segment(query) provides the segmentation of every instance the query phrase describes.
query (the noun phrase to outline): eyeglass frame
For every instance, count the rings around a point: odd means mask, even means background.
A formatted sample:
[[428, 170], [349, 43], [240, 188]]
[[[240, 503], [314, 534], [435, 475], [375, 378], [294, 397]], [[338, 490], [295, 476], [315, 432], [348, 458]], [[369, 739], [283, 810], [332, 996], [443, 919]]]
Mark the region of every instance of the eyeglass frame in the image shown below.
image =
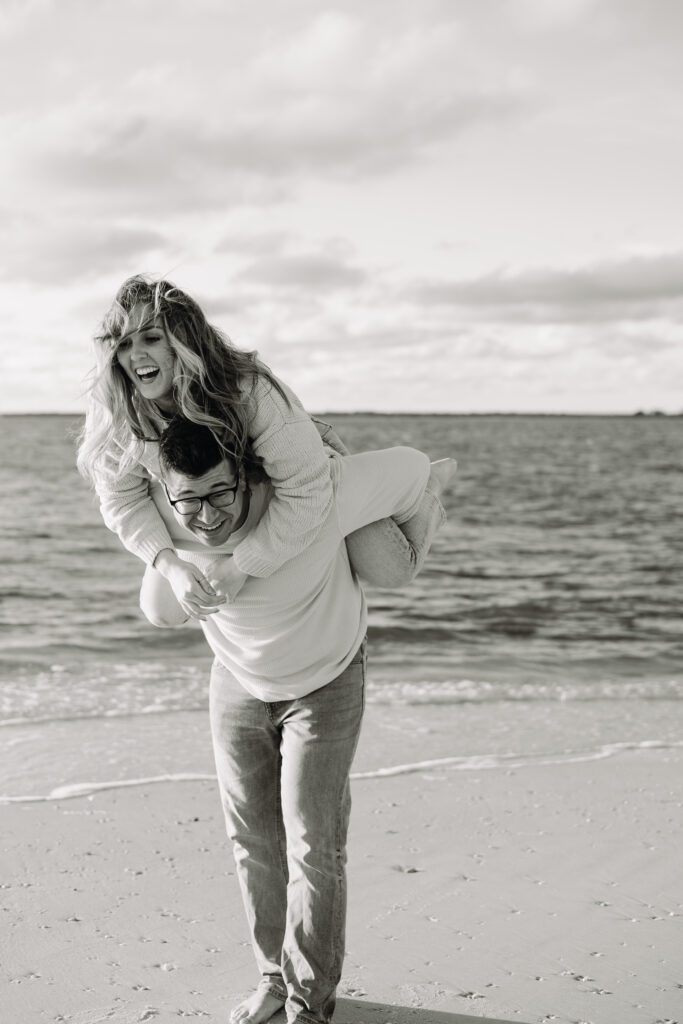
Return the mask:
[[[184, 516], [196, 515], [201, 513], [205, 501], [213, 508], [219, 510], [232, 507], [236, 500], [237, 494], [242, 482], [240, 478], [234, 487], [223, 487], [220, 491], [201, 496], [195, 495], [185, 498], [171, 499], [166, 483], [163, 482], [164, 489], [169, 503], [172, 507], [179, 515]], [[220, 506], [213, 505], [211, 501], [211, 497], [226, 491], [233, 491], [233, 499], [229, 504]], [[200, 500], [199, 508], [193, 511], [187, 512], [183, 512], [176, 507], [179, 503], [193, 501]]]

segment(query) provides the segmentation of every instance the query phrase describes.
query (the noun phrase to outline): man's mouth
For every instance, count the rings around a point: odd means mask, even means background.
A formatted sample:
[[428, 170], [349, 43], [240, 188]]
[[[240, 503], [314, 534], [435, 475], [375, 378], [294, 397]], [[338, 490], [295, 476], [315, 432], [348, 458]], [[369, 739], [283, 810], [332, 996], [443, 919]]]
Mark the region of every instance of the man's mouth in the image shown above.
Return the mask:
[[210, 534], [215, 532], [222, 527], [227, 520], [223, 519], [214, 526], [203, 526], [197, 523], [194, 524], [194, 528], [206, 533]]
[[141, 383], [150, 383], [159, 375], [160, 371], [159, 367], [149, 365], [138, 368], [134, 371], [137, 378]]

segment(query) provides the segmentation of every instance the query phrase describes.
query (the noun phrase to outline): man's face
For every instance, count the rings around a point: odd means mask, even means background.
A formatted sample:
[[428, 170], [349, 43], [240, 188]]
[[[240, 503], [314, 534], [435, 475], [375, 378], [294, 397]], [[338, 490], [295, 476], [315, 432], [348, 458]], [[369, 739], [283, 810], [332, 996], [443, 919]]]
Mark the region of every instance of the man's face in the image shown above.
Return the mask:
[[[200, 498], [204, 499], [199, 510], [184, 512], [182, 505], [173, 504], [174, 513], [179, 522], [189, 529], [202, 544], [209, 546], [217, 546], [227, 541], [231, 534], [241, 527], [246, 519], [249, 507], [249, 496], [243, 476], [238, 474], [232, 460], [225, 459], [200, 477], [190, 477], [169, 469], [164, 470], [164, 479], [169, 499], [174, 503]], [[213, 507], [206, 498], [211, 498], [223, 507]], [[234, 496], [231, 505], [224, 504]]]

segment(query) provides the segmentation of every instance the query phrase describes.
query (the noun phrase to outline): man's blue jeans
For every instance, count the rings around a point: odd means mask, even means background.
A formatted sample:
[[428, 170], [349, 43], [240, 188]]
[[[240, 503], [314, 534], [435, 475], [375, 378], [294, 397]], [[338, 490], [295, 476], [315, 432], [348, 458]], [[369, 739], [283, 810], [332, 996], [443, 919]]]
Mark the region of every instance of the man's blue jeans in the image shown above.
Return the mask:
[[289, 1022], [317, 1024], [331, 1020], [344, 956], [346, 908], [346, 842], [351, 802], [349, 772], [358, 741], [364, 706], [365, 640], [350, 665], [334, 681], [302, 698], [268, 704], [253, 697], [216, 661], [212, 670], [210, 698], [212, 735], [221, 797], [262, 986], [286, 1001]]

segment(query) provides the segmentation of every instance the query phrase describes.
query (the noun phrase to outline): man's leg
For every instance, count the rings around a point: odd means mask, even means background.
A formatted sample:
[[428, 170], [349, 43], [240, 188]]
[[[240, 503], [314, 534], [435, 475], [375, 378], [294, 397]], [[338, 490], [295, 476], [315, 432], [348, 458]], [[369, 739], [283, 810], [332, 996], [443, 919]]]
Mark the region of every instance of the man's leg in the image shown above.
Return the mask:
[[219, 663], [215, 662], [211, 674], [210, 711], [215, 760], [227, 831], [232, 842], [237, 872], [261, 982], [254, 996], [236, 1008], [231, 1016], [231, 1021], [257, 1024], [268, 1019], [285, 1001], [287, 995], [281, 972], [282, 949], [286, 925], [287, 889], [287, 869], [285, 837], [280, 798], [280, 730], [273, 722], [267, 705], [248, 694]]
[[287, 891], [287, 923], [283, 949], [282, 968], [288, 991], [287, 1012], [290, 1024], [319, 1024], [330, 1020], [335, 1004], [336, 987], [341, 976], [344, 953], [346, 914], [346, 842], [351, 802], [349, 772], [358, 741], [364, 706], [365, 641], [353, 661], [337, 679], [306, 697], [280, 705], [282, 726], [282, 808], [286, 831], [289, 880]]

